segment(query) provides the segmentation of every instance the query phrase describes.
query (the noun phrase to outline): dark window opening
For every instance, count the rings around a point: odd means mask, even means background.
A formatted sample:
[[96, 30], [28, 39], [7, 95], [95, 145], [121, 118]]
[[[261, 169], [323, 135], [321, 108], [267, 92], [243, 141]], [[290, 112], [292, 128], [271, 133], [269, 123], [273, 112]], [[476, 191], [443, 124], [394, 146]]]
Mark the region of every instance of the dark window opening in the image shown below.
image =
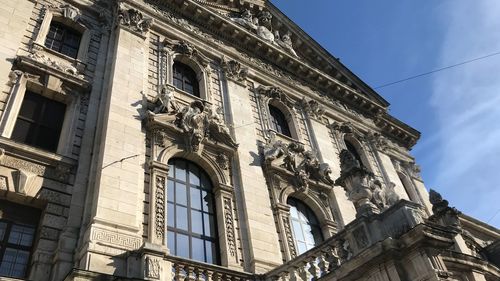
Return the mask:
[[200, 97], [199, 88], [197, 77], [196, 73], [188, 66], [184, 64], [178, 62], [174, 62], [173, 69], [173, 83], [175, 87], [197, 97]]
[[37, 209], [20, 206], [0, 199], [0, 276], [16, 278], [26, 278], [29, 270], [30, 259], [35, 238], [36, 229], [40, 214]]
[[79, 48], [82, 35], [81, 33], [73, 29], [58, 22], [52, 22], [48, 33], [46, 37], [45, 44], [46, 47], [60, 53], [68, 56], [72, 58], [77, 58]]
[[294, 236], [295, 244], [297, 248], [297, 252], [299, 255], [307, 251], [320, 244], [324, 240], [321, 231], [320, 225], [314, 213], [310, 208], [300, 201], [294, 198], [288, 198], [287, 203], [290, 207], [291, 225]]
[[214, 196], [212, 190], [212, 185], [208, 176], [200, 167], [193, 163], [182, 159], [171, 159], [169, 162], [169, 172], [167, 184], [167, 244], [171, 254], [181, 257], [213, 264], [219, 264], [219, 251]]
[[354, 145], [350, 142], [346, 140], [345, 142], [347, 150], [352, 154], [354, 155], [355, 159], [359, 162], [360, 166], [364, 166], [363, 162], [360, 155]]
[[281, 134], [285, 135], [292, 138], [288, 123], [284, 114], [277, 108], [271, 105], [269, 105], [271, 128], [272, 129]]
[[26, 92], [18, 116], [17, 120], [10, 138], [16, 141], [37, 147], [50, 151], [56, 152], [64, 119], [66, 105], [31, 92]]

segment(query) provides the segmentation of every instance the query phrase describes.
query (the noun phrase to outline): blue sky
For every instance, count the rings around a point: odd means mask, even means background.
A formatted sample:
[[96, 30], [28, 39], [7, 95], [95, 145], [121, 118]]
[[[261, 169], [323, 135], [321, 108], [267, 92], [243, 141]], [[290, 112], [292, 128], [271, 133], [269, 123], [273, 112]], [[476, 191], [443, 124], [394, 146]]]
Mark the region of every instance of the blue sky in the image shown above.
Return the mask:
[[[500, 51], [500, 1], [496, 0], [394, 0], [390, 1], [356, 0], [318, 0], [310, 1], [288, 0], [272, 0], [284, 13], [369, 85], [374, 87], [442, 67]], [[500, 228], [500, 186], [498, 178], [500, 172], [500, 54], [486, 59], [385, 88], [377, 89], [378, 93], [391, 103], [390, 113], [420, 131], [423, 136], [411, 152], [422, 169], [422, 175], [427, 187], [436, 189], [454, 206], [467, 214]]]

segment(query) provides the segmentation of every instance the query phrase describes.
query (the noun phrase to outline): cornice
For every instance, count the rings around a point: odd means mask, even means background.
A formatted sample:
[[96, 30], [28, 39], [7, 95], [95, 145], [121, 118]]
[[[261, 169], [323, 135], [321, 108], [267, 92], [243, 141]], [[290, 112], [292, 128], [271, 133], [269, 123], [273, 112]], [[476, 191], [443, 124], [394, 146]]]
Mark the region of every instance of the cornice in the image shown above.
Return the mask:
[[[238, 25], [227, 18], [192, 0], [177, 0], [173, 1], [159, 0], [148, 0], [141, 4], [134, 1], [128, 1], [130, 5], [140, 8], [142, 4], [149, 6], [146, 10], [156, 13], [155, 25], [159, 22], [171, 22], [204, 41], [211, 41], [218, 46], [212, 46], [220, 51], [220, 44], [229, 44], [236, 47], [236, 57], [243, 58], [243, 62], [257, 69], [267, 71], [281, 79], [284, 83], [295, 84], [302, 91], [309, 89], [317, 89], [315, 96], [309, 94], [310, 98], [326, 100], [330, 102], [324, 105], [333, 111], [338, 111], [338, 107], [334, 104], [340, 102], [353, 109], [366, 117], [374, 119], [376, 126], [382, 130], [384, 134], [409, 149], [414, 145], [419, 137], [419, 133], [407, 125], [389, 115], [387, 111], [386, 103], [373, 100], [367, 95], [346, 85], [322, 71], [312, 67], [299, 58], [287, 53], [278, 47], [261, 40], [258, 36]], [[182, 18], [190, 18], [196, 26], [192, 26]], [[249, 76], [258, 75], [250, 71]], [[163, 17], [159, 17], [158, 13], [162, 13]], [[216, 37], [212, 37], [209, 33], [216, 35]], [[294, 82], [298, 80], [303, 83]]]

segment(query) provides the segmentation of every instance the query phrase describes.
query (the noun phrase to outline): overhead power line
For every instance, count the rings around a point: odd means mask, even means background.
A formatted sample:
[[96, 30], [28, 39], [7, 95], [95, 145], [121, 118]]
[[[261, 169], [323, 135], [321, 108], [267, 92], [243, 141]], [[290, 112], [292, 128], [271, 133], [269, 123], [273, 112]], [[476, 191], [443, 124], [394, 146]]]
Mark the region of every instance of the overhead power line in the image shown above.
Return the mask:
[[463, 65], [474, 62], [480, 60], [488, 58], [493, 56], [500, 55], [500, 51], [498, 52], [497, 52], [486, 55], [472, 59], [455, 64], [444, 67], [427, 72], [416, 75], [399, 80], [385, 84], [375, 87], [374, 88], [374, 89], [378, 89], [386, 87], [404, 82], [415, 79], [420, 77], [429, 75], [438, 72], [445, 70]]

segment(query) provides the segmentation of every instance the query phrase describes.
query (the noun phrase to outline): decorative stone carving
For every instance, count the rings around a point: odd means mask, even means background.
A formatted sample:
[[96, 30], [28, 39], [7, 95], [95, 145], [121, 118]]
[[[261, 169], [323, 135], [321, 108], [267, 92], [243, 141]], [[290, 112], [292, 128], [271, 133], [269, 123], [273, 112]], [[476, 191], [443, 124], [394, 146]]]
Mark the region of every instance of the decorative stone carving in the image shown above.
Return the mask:
[[183, 55], [198, 62], [200, 64], [205, 68], [209, 66], [210, 59], [197, 49], [194, 45], [190, 43], [185, 41], [171, 40], [167, 38], [162, 42], [164, 46], [167, 50], [172, 51], [175, 53]]
[[375, 179], [374, 174], [367, 170], [355, 157], [350, 151], [343, 149], [340, 154], [341, 172], [340, 178], [336, 179], [335, 184], [344, 187], [345, 190], [348, 197], [354, 204], [357, 211], [357, 217], [375, 214], [386, 209], [398, 201], [400, 199], [393, 190], [395, 186], [385, 187], [379, 180]]
[[0, 190], [8, 190], [8, 182], [7, 177], [3, 176], [0, 176]]
[[165, 177], [157, 175], [155, 179], [156, 188], [155, 197], [155, 231], [157, 238], [161, 239], [164, 237], [165, 221], [165, 183]]
[[179, 110], [179, 106], [176, 100], [174, 95], [175, 91], [175, 87], [167, 84], [162, 86], [160, 92], [156, 97], [154, 101], [154, 108], [152, 111], [148, 111], [148, 113], [153, 115], [155, 114], [164, 113], [168, 113], [172, 111], [175, 112]]
[[258, 36], [265, 41], [269, 43], [274, 43], [275, 38], [271, 30], [272, 29], [271, 24], [272, 16], [270, 12], [266, 11], [263, 11], [259, 14], [258, 19], [258, 25], [256, 31]]
[[221, 64], [225, 74], [227, 78], [235, 80], [238, 82], [242, 82], [246, 81], [248, 74], [248, 68], [243, 66], [238, 62], [234, 60], [229, 60], [229, 61], [224, 57], [223, 56]]
[[93, 228], [92, 232], [91, 239], [95, 241], [110, 245], [115, 248], [121, 248], [127, 250], [138, 250], [142, 243], [142, 239], [143, 238], [124, 234], [114, 231], [110, 231], [98, 228]]
[[120, 8], [118, 18], [121, 24], [130, 28], [134, 31], [140, 32], [142, 34], [148, 32], [153, 23], [153, 19], [149, 18], [145, 18], [141, 12], [136, 9], [130, 8], [128, 9], [124, 8]]
[[432, 221], [442, 224], [446, 226], [450, 226], [458, 228], [461, 228], [461, 224], [459, 219], [460, 211], [453, 207], [450, 207], [448, 201], [443, 199], [439, 193], [432, 189], [430, 189], [429, 194], [429, 199], [432, 206], [432, 210], [434, 215], [429, 218]]
[[257, 30], [258, 19], [253, 17], [252, 13], [249, 9], [245, 9], [239, 16], [239, 17], [230, 18], [231, 20], [240, 25], [244, 27], [254, 31]]
[[357, 243], [358, 250], [360, 250], [368, 246], [369, 244], [368, 236], [367, 235], [363, 226], [360, 227], [356, 228], [353, 232], [354, 239], [356, 240], [356, 245]]
[[321, 120], [325, 113], [325, 108], [321, 105], [315, 100], [311, 100], [307, 101], [304, 97], [301, 102], [301, 105], [304, 111], [308, 113], [309, 115], [310, 116], [319, 120]]
[[294, 100], [289, 97], [281, 88], [273, 86], [259, 86], [257, 90], [260, 95], [261, 100], [264, 100], [263, 104], [268, 104], [264, 101], [270, 99], [279, 101], [286, 105], [288, 107], [293, 110], [295, 110], [295, 104]]
[[298, 57], [293, 47], [292, 41], [291, 38], [291, 32], [287, 32], [282, 36], [281, 37], [278, 31], [276, 31], [275, 34], [275, 43], [276, 43], [292, 55], [296, 57]]
[[145, 277], [148, 278], [156, 279], [160, 279], [160, 260], [156, 258], [154, 258], [147, 256], [145, 260], [146, 265], [145, 268]]
[[80, 79], [84, 79], [84, 75], [79, 73], [79, 71], [73, 65], [66, 63], [57, 61], [49, 57], [44, 54], [39, 50], [35, 48], [33, 48], [32, 52], [27, 56], [28, 58], [57, 70], [76, 77]]
[[229, 159], [227, 155], [221, 152], [217, 154], [215, 159], [217, 164], [218, 164], [220, 168], [224, 170], [228, 170], [229, 168]]
[[220, 109], [210, 108], [207, 109], [201, 101], [193, 101], [191, 104], [180, 109], [176, 116], [175, 124], [185, 133], [187, 134], [189, 147], [194, 151], [198, 151], [201, 143], [206, 137], [216, 142], [219, 142], [227, 145], [233, 148], [237, 148], [238, 144], [234, 140], [229, 131], [222, 118]]
[[276, 164], [294, 174], [295, 181], [295, 185], [299, 190], [304, 191], [309, 187], [309, 181], [321, 182], [328, 185], [333, 185], [333, 181], [330, 176], [332, 171], [327, 163], [321, 163], [313, 151], [306, 151], [303, 144], [297, 142], [293, 142], [286, 144], [280, 140], [276, 140], [276, 136], [273, 132], [263, 148], [264, 160], [266, 165], [272, 165], [279, 160], [281, 162]]
[[77, 21], [81, 15], [80, 10], [68, 4], [64, 4], [59, 7], [63, 16], [64, 17], [69, 19], [73, 21]]
[[290, 253], [290, 255], [292, 259], [296, 257], [297, 256], [297, 252], [295, 246], [294, 237], [293, 239], [290, 221], [288, 216], [283, 216], [283, 223], [285, 231], [285, 235]]
[[230, 255], [234, 257], [236, 254], [236, 240], [234, 228], [234, 222], [233, 215], [231, 198], [224, 198], [224, 215], [226, 231], [228, 248]]

